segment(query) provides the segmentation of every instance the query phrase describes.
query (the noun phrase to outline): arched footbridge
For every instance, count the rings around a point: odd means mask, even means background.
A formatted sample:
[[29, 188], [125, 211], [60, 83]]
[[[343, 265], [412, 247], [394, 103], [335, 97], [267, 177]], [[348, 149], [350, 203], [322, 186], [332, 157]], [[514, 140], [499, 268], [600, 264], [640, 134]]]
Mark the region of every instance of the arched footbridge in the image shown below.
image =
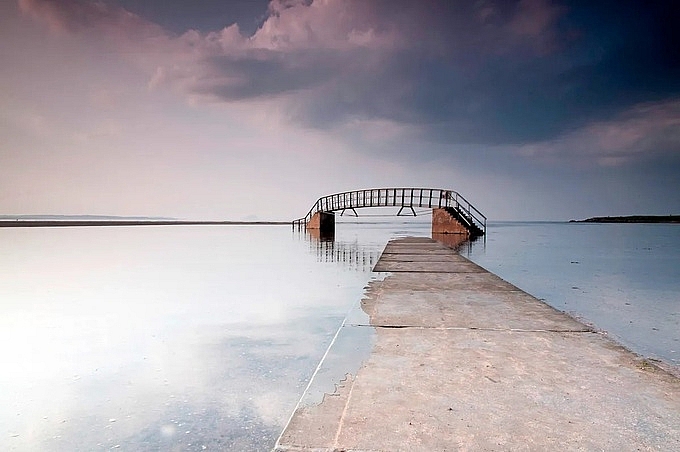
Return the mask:
[[415, 216], [415, 208], [433, 208], [433, 216], [432, 220], [433, 232], [450, 233], [466, 233], [474, 237], [484, 235], [486, 231], [486, 217], [459, 193], [453, 190], [432, 188], [376, 188], [343, 192], [329, 195], [319, 198], [305, 216], [292, 222], [293, 227], [331, 231], [335, 229], [334, 212], [353, 211], [356, 215], [356, 209], [374, 207], [396, 207], [400, 208], [397, 216], [408, 210]]

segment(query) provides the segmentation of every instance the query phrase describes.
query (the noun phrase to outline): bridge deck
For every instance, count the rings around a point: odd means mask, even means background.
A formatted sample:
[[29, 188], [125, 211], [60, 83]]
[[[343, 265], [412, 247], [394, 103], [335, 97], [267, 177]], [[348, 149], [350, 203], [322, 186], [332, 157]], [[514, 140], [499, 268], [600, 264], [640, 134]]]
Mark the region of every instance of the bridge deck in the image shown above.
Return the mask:
[[378, 207], [399, 207], [401, 213], [405, 208], [410, 209], [415, 214], [414, 207], [433, 209], [449, 209], [473, 236], [485, 235], [486, 225], [486, 217], [464, 197], [454, 190], [435, 188], [411, 188], [382, 188], [364, 189], [332, 194], [319, 198], [304, 217], [292, 221], [293, 228], [306, 228], [314, 215], [320, 212], [328, 213], [350, 211], [356, 213], [356, 209]]
[[[438, 243], [425, 239], [412, 238], [389, 242], [375, 270], [392, 272], [384, 281], [372, 284], [369, 298], [362, 301], [361, 309], [368, 315], [368, 321], [351, 314], [341, 330], [325, 361], [360, 352], [362, 346], [348, 347], [342, 337], [357, 336], [357, 331], [372, 331], [373, 340], [362, 364], [342, 381], [336, 381], [336, 392], [324, 397], [322, 403], [301, 403], [277, 444], [277, 451], [385, 450], [680, 450], [680, 379], [652, 365], [570, 317], [555, 310]], [[332, 364], [324, 362], [314, 379], [324, 378]], [[347, 360], [339, 359], [347, 369]]]

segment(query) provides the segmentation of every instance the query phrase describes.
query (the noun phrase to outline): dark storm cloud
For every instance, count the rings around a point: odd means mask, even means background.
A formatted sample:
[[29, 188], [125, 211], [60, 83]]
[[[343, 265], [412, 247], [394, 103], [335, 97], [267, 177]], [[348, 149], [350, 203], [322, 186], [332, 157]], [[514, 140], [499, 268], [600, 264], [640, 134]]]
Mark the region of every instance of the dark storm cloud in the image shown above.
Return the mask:
[[[230, 101], [264, 97], [305, 89], [311, 89], [333, 77], [333, 74], [342, 68], [342, 61], [338, 58], [329, 58], [323, 54], [314, 55], [306, 52], [300, 55], [295, 55], [291, 58], [286, 58], [270, 51], [259, 51], [257, 57], [253, 57], [252, 53], [248, 55], [235, 57], [222, 55], [209, 57], [204, 62], [218, 76], [216, 80], [206, 82], [204, 86], [195, 86], [192, 91], [202, 95], [213, 96]], [[310, 71], [309, 67], [317, 67], [316, 71]]]
[[[318, 126], [330, 125], [346, 116], [379, 117], [425, 125], [440, 139], [466, 143], [517, 144], [552, 138], [598, 120], [606, 120], [641, 102], [660, 101], [680, 95], [680, 78], [677, 34], [669, 17], [679, 17], [672, 7], [641, 8], [635, 3], [552, 6], [537, 1], [532, 8], [506, 2], [501, 10], [477, 6], [461, 10], [453, 6], [437, 8], [435, 4], [417, 14], [418, 28], [405, 23], [402, 29], [414, 41], [387, 54], [377, 72], [357, 72], [345, 75], [323, 91], [323, 95], [310, 99], [309, 115], [302, 119]], [[524, 22], [522, 14], [534, 15], [535, 21]], [[348, 90], [362, 95], [348, 96]]]
[[242, 31], [247, 35], [252, 35], [266, 18], [267, 6], [270, 0], [247, 0], [243, 1], [221, 0], [121, 0], [116, 2], [109, 0], [110, 4], [117, 4], [129, 11], [142, 17], [146, 17], [174, 33], [180, 34], [189, 29], [193, 29], [205, 32], [221, 29], [232, 24], [237, 23]]
[[[560, 4], [538, 1], [502, 2], [430, 2], [374, 2], [361, 18], [370, 17], [372, 23], [360, 25], [377, 33], [395, 32], [397, 37], [391, 44], [368, 52], [370, 44], [342, 49], [324, 47], [324, 41], [315, 42], [319, 47], [298, 49], [294, 52], [274, 48], [269, 62], [256, 61], [248, 67], [243, 61], [223, 62], [216, 69], [227, 74], [237, 69], [245, 82], [237, 88], [216, 85], [211, 93], [224, 101], [315, 88], [296, 99], [291, 113], [296, 120], [318, 128], [331, 128], [349, 119], [386, 119], [425, 127], [432, 140], [495, 145], [525, 143], [550, 139], [597, 121], [608, 120], [639, 103], [664, 101], [680, 95], [679, 36], [672, 18], [679, 18], [677, 8], [670, 4], [642, 5], [637, 2], [576, 2]], [[295, 23], [312, 28], [327, 25], [322, 18], [307, 17], [300, 11], [279, 24], [283, 33]]]
[[[540, 144], [533, 149], [556, 148], [550, 141], [565, 136], [586, 136], [592, 125], [604, 123], [633, 114], [644, 123], [642, 104], [658, 106], [653, 115], [667, 127], [657, 134], [675, 137], [678, 109], [663, 107], [680, 97], [679, 8], [675, 3], [551, 1], [543, 0], [457, 2], [447, 1], [273, 0], [269, 5], [259, 28], [252, 36], [235, 26], [208, 33], [200, 31], [212, 18], [180, 36], [168, 32], [160, 38], [154, 17], [142, 18], [119, 7], [82, 1], [19, 0], [23, 10], [44, 19], [50, 26], [74, 31], [99, 28], [127, 51], [150, 47], [159, 55], [151, 85], [173, 84], [189, 96], [226, 102], [272, 97], [286, 99], [289, 118], [303, 125], [332, 130], [350, 121], [390, 121], [419, 129], [428, 140], [441, 143], [516, 146]], [[206, 2], [203, 10], [198, 3], [194, 14], [209, 13], [217, 3]], [[679, 148], [673, 138], [667, 147]], [[121, 36], [136, 36], [126, 42]], [[659, 117], [659, 111], [671, 116]]]

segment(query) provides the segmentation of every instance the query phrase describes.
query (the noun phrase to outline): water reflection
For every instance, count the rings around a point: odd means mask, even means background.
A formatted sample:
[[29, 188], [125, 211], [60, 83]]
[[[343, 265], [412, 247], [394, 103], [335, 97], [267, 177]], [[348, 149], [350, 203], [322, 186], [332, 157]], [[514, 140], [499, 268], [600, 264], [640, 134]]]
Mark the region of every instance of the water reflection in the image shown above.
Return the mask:
[[360, 298], [370, 274], [359, 271], [364, 266], [325, 265], [304, 241], [291, 240], [288, 227], [226, 227], [194, 227], [11, 229], [0, 230], [0, 367], [0, 450], [92, 450], [116, 448], [123, 450], [270, 450], [350, 306]]
[[306, 234], [310, 240], [321, 241], [326, 242], [335, 240], [335, 229], [330, 230], [312, 229], [303, 229], [297, 228], [296, 230], [299, 236]]
[[427, 235], [428, 229], [417, 225], [339, 225], [334, 242], [319, 238], [291, 240], [289, 227], [163, 227], [0, 229], [0, 366], [0, 450], [88, 450], [118, 448], [125, 450], [267, 450], [272, 446], [350, 306], [359, 300], [387, 239], [401, 235]]
[[391, 239], [407, 236], [421, 236], [430, 237], [442, 243], [459, 253], [469, 256], [472, 252], [473, 243], [476, 248], [485, 247], [485, 241], [479, 237], [471, 241], [465, 234], [431, 234], [429, 223], [378, 223], [370, 224], [346, 222], [337, 224], [337, 230], [332, 234], [320, 234], [319, 230], [310, 229], [304, 230], [297, 229], [292, 232], [296, 239], [307, 243], [311, 252], [315, 253], [319, 262], [333, 262], [342, 264], [347, 269], [364, 272], [370, 272], [379, 259], [385, 244]]
[[311, 252], [315, 253], [319, 262], [333, 262], [342, 264], [345, 269], [362, 272], [371, 272], [373, 267], [377, 263], [382, 251], [381, 249], [367, 247], [363, 244], [357, 241], [349, 242], [345, 241], [335, 240], [335, 235], [330, 235], [320, 236], [317, 230], [295, 231], [298, 239], [307, 241]]
[[450, 234], [432, 233], [432, 238], [440, 242], [462, 254], [469, 255], [472, 250], [472, 244], [475, 242], [484, 242], [480, 237], [476, 237], [472, 240], [469, 239], [467, 235], [461, 234]]

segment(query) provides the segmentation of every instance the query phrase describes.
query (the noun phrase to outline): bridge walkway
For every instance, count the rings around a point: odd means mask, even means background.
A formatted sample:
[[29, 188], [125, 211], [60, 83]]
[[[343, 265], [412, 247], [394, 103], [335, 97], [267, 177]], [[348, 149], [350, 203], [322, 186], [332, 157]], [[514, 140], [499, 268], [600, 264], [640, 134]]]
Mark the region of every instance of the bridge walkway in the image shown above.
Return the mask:
[[[326, 379], [338, 362], [347, 374], [344, 380], [335, 379], [336, 388], [314, 404], [302, 400], [276, 445], [277, 451], [510, 450], [680, 450], [680, 380], [567, 315], [557, 311], [440, 244], [425, 238], [407, 238], [389, 242], [374, 270], [391, 273], [382, 281], [373, 283], [360, 308], [367, 318], [350, 314], [313, 380]], [[350, 369], [347, 358], [361, 354], [367, 343], [363, 362]], [[361, 337], [354, 348], [347, 346], [349, 337]]]
[[384, 188], [364, 189], [332, 194], [319, 198], [304, 217], [292, 221], [293, 226], [299, 228], [306, 228], [314, 215], [320, 212], [325, 213], [352, 211], [356, 214], [356, 209], [376, 207], [399, 207], [401, 212], [408, 209], [415, 214], [414, 208], [446, 209], [448, 213], [464, 226], [473, 237], [485, 235], [487, 219], [481, 212], [459, 193], [453, 190], [436, 188], [410, 188]]

